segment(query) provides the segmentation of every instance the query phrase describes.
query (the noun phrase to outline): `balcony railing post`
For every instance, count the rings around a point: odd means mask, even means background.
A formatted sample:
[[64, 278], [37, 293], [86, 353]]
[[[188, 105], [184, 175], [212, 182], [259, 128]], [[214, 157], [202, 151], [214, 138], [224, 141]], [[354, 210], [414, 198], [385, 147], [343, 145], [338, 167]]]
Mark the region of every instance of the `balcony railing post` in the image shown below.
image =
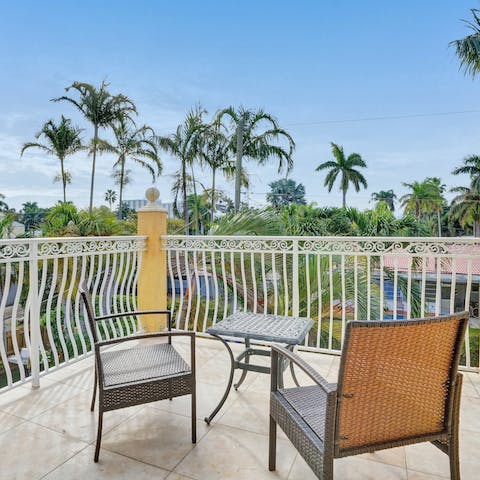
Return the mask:
[[[166, 251], [163, 244], [167, 231], [167, 211], [156, 204], [159, 194], [157, 188], [149, 188], [146, 192], [146, 197], [149, 203], [138, 211], [138, 235], [147, 236], [147, 248], [143, 253], [138, 280], [138, 306], [140, 310], [165, 310], [167, 305], [167, 274]], [[163, 330], [166, 326], [166, 319], [157, 315], [146, 315], [141, 318], [143, 329], [149, 332]]]
[[292, 316], [299, 316], [299, 250], [298, 239], [293, 239], [292, 242]]
[[[40, 326], [40, 313], [39, 290], [38, 259], [38, 243], [35, 241], [30, 241], [29, 271], [29, 294], [30, 306], [29, 310], [30, 330], [30, 358], [31, 380], [31, 385], [34, 389], [39, 388], [40, 384], [39, 378], [40, 370]], [[24, 335], [28, 335], [27, 330]]]

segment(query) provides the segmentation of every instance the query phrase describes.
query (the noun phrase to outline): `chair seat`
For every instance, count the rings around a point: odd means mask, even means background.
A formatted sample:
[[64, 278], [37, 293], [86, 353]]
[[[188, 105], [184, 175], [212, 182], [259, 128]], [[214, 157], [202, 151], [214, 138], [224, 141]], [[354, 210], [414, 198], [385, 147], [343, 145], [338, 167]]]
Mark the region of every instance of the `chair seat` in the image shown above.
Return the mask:
[[278, 394], [282, 396], [294, 410], [304, 421], [311, 429], [315, 433], [319, 439], [323, 440], [325, 429], [325, 417], [327, 396], [323, 389], [318, 386], [301, 387], [284, 389], [278, 389]]
[[171, 344], [163, 343], [153, 345], [139, 346], [126, 349], [100, 352], [101, 360], [103, 368], [105, 388], [112, 388], [141, 382], [158, 380], [164, 377], [171, 377], [177, 375], [184, 375], [191, 372], [191, 368], [184, 360]]

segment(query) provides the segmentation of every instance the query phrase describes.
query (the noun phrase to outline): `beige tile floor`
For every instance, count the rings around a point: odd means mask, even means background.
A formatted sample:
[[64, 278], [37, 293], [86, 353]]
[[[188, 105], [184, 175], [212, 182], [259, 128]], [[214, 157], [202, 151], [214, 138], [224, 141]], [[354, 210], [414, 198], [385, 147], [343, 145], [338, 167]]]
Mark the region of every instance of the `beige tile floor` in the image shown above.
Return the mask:
[[[92, 380], [92, 358], [84, 360], [42, 378], [40, 390], [31, 390], [27, 384], [0, 395], [0, 480], [126, 479], [211, 480], [221, 479], [260, 480], [265, 479], [314, 480], [314, 475], [283, 434], [279, 432], [277, 473], [267, 471], [268, 428], [268, 375], [249, 373], [239, 392], [232, 391], [229, 399], [210, 427], [203, 422], [203, 417], [211, 411], [222, 394], [228, 374], [228, 357], [223, 347], [216, 341], [199, 339], [197, 343], [198, 378], [198, 443], [194, 446], [190, 443], [189, 418], [189, 398], [185, 397], [122, 410], [105, 414], [104, 433], [99, 464], [93, 462], [93, 443], [95, 438], [96, 418], [88, 409]], [[334, 461], [336, 478], [344, 480], [438, 480], [449, 478], [447, 457], [430, 444], [422, 444]], [[480, 374], [466, 374], [462, 402], [461, 470], [463, 480], [480, 479]], [[303, 357], [331, 381], [335, 381], [338, 365], [338, 358], [319, 354], [303, 353]], [[179, 344], [180, 350], [186, 351], [187, 345]]]

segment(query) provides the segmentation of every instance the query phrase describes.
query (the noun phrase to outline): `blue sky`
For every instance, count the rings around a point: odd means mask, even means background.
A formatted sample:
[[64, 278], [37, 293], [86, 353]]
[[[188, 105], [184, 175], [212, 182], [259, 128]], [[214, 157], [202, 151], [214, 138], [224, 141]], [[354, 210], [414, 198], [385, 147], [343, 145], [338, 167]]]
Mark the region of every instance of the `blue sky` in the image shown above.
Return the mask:
[[[130, 1], [98, 1], [65, 2], [46, 0], [36, 1], [3, 2], [0, 23], [0, 189], [9, 204], [18, 208], [25, 201], [36, 201], [45, 207], [60, 199], [61, 187], [51, 181], [58, 168], [57, 162], [35, 151], [18, 156], [22, 143], [31, 140], [45, 120], [65, 114], [85, 129], [85, 139], [91, 135], [91, 129], [68, 104], [54, 104], [48, 100], [62, 94], [65, 86], [76, 80], [99, 84], [103, 78], [111, 83], [111, 93], [124, 92], [136, 102], [141, 121], [149, 124], [162, 134], [170, 134], [189, 108], [199, 102], [212, 114], [221, 107], [242, 104], [247, 107], [261, 107], [276, 116], [296, 140], [295, 167], [290, 177], [306, 185], [307, 200], [323, 205], [341, 205], [341, 194], [335, 190], [330, 195], [323, 186], [323, 174], [315, 173], [313, 168], [330, 157], [330, 140], [343, 145], [347, 153], [356, 151], [366, 159], [369, 190], [347, 195], [348, 204], [368, 208], [371, 192], [392, 187], [398, 195], [406, 192], [400, 183], [437, 175], [450, 186], [466, 183], [466, 179], [452, 177], [450, 172], [467, 154], [480, 153], [480, 113], [379, 120], [359, 120], [365, 118], [444, 112], [479, 110], [480, 81], [464, 77], [449, 42], [468, 33], [461, 19], [470, 17], [469, 8], [480, 7], [478, 0], [330, 1]], [[86, 206], [89, 186], [90, 159], [80, 154], [67, 161], [74, 178], [67, 195], [79, 205]], [[278, 178], [275, 164], [264, 167], [246, 164], [252, 176], [249, 198], [251, 205], [264, 204], [269, 182]], [[95, 194], [96, 204], [102, 203], [104, 191], [113, 186], [110, 175], [113, 159], [105, 155], [99, 159]], [[163, 200], [170, 200], [170, 176], [178, 168], [175, 160], [163, 154], [164, 174], [157, 182]], [[133, 169], [134, 182], [127, 187], [126, 198], [141, 198], [151, 182], [144, 172]], [[225, 182], [222, 186], [229, 194], [233, 187]]]

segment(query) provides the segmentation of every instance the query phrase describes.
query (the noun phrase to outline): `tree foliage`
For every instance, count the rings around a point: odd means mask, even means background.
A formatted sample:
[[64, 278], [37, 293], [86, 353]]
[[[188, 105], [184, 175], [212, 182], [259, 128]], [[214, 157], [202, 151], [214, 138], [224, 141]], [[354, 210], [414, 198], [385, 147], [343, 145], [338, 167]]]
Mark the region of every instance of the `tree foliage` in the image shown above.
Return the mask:
[[63, 195], [63, 202], [66, 202], [66, 185], [71, 182], [71, 175], [65, 168], [64, 164], [66, 157], [74, 154], [83, 149], [81, 138], [81, 129], [71, 124], [71, 120], [66, 118], [62, 115], [59, 124], [55, 123], [54, 120], [50, 120], [45, 123], [40, 131], [35, 135], [36, 139], [43, 138], [47, 143], [33, 142], [28, 142], [24, 144], [21, 151], [21, 156], [28, 148], [36, 148], [45, 152], [49, 155], [59, 158], [61, 168], [59, 179], [62, 183]]
[[223, 124], [229, 133], [229, 149], [236, 156], [235, 169], [235, 208], [238, 212], [240, 205], [240, 192], [243, 167], [243, 158], [251, 160], [260, 165], [265, 165], [269, 160], [274, 159], [278, 161], [278, 174], [285, 170], [287, 174], [293, 167], [293, 152], [295, 148], [295, 142], [289, 133], [280, 126], [276, 118], [262, 110], [246, 109], [242, 106], [235, 108], [231, 106], [218, 112], [217, 117], [217, 122]]
[[91, 214], [93, 206], [94, 183], [96, 164], [97, 147], [99, 142], [99, 129], [109, 128], [116, 122], [123, 118], [131, 118], [131, 115], [137, 113], [136, 107], [132, 101], [126, 96], [122, 94], [112, 95], [108, 90], [109, 85], [103, 80], [99, 88], [87, 83], [75, 81], [65, 89], [68, 93], [72, 89], [78, 98], [65, 95], [51, 100], [57, 102], [64, 101], [69, 103], [79, 110], [84, 117], [91, 123], [94, 129], [93, 139], [91, 143], [92, 161], [89, 209]]
[[474, 77], [479, 73], [480, 69], [480, 18], [478, 9], [471, 9], [473, 20], [469, 21], [464, 21], [468, 28], [472, 33], [461, 39], [455, 40], [450, 43], [455, 49], [460, 62], [460, 68], [463, 69], [465, 74]]
[[346, 208], [346, 195], [350, 184], [352, 183], [357, 193], [362, 187], [367, 189], [367, 182], [365, 178], [358, 168], [367, 168], [366, 163], [358, 153], [353, 153], [346, 157], [343, 147], [331, 142], [332, 152], [334, 160], [327, 161], [319, 165], [315, 171], [328, 170], [324, 183], [330, 193], [337, 179], [340, 178], [340, 189], [342, 193], [342, 207]]
[[269, 183], [270, 190], [266, 197], [267, 201], [272, 204], [273, 207], [278, 208], [287, 205], [293, 204], [304, 205], [306, 204], [305, 195], [305, 188], [301, 183], [297, 184], [293, 179], [282, 179]]

